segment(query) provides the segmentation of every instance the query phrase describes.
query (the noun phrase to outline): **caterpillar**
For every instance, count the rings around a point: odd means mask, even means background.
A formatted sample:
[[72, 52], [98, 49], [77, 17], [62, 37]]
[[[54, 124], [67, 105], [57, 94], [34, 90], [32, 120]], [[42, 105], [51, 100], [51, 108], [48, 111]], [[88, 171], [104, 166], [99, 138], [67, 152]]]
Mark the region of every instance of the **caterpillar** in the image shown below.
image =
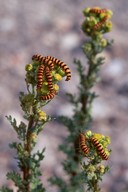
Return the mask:
[[52, 93], [54, 92], [54, 90], [52, 82], [52, 76], [48, 67], [46, 67], [45, 73], [48, 84], [49, 91]]
[[32, 60], [35, 60], [41, 63], [42, 65], [43, 63], [46, 67], [46, 65], [51, 69], [49, 70], [53, 70], [54, 66], [53, 62], [45, 57], [41, 56], [43, 55], [36, 54], [32, 56]]
[[55, 94], [56, 93], [50, 93], [47, 95], [42, 95], [41, 98], [43, 100], [50, 100], [54, 98]]
[[92, 137], [91, 140], [91, 141], [96, 148], [98, 152], [98, 153], [102, 158], [103, 160], [107, 160], [108, 158], [108, 157], [104, 150], [102, 146], [96, 138]]
[[44, 57], [42, 60], [43, 63], [48, 66], [51, 71], [54, 69], [54, 65], [52, 61], [48, 59], [46, 58], [48, 57]]
[[84, 143], [86, 143], [86, 139], [84, 135], [85, 134], [80, 133], [79, 136], [79, 140], [80, 148], [84, 153], [85, 155], [88, 154], [89, 150], [87, 145]]
[[32, 56], [32, 60], [35, 60], [41, 62], [41, 61], [43, 57], [43, 56], [39, 54], [36, 54]]
[[107, 13], [107, 9], [103, 9], [94, 8], [90, 9], [90, 13], [97, 13], [95, 14]]
[[68, 66], [63, 62], [58, 59], [51, 56], [47, 56], [47, 59], [51, 61], [55, 64], [61, 67], [64, 72], [65, 72], [67, 77], [65, 81], [69, 81], [71, 78], [71, 72]]
[[37, 79], [37, 90], [40, 89], [41, 89], [43, 81], [42, 77], [43, 78], [44, 67], [45, 69], [44, 65], [40, 65], [38, 70]]
[[93, 29], [96, 30], [100, 28], [105, 22], [108, 18], [106, 15], [103, 19], [96, 24], [94, 25]]

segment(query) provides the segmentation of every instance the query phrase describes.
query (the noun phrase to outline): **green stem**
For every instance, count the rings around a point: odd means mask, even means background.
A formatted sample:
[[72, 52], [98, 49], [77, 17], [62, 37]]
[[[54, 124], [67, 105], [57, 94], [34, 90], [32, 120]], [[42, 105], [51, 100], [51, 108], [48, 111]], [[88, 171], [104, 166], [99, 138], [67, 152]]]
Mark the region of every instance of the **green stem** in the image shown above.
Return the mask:
[[[30, 137], [31, 131], [30, 130], [33, 125], [34, 121], [34, 119], [32, 115], [31, 114], [30, 119], [28, 125], [27, 133], [26, 136], [26, 140], [24, 144], [24, 149], [28, 154], [29, 159], [31, 155], [31, 142]], [[28, 162], [27, 166], [24, 166], [23, 171], [23, 180], [27, 183], [25, 187], [26, 187], [26, 192], [30, 192], [30, 185], [29, 181], [30, 171], [29, 163]]]

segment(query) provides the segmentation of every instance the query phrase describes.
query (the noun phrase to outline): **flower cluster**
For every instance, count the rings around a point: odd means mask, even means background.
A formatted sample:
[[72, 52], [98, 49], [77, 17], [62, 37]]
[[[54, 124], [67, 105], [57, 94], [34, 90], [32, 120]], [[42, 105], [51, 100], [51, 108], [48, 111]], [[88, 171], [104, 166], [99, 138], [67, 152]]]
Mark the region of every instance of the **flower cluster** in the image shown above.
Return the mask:
[[109, 32], [110, 30], [111, 32], [112, 26], [112, 21], [111, 23], [110, 19], [112, 15], [113, 14], [111, 10], [103, 9], [102, 9], [98, 7], [93, 7], [95, 8], [87, 8], [83, 10], [83, 13], [86, 18], [84, 21], [82, 25], [82, 29], [84, 33], [85, 33], [89, 36], [94, 36], [98, 34], [98, 35]]
[[71, 72], [68, 66], [63, 62], [58, 59], [51, 56], [48, 56], [44, 57], [41, 55], [33, 55], [32, 58], [32, 62], [31, 64], [27, 64], [25, 68], [27, 72], [26, 75], [26, 80], [27, 84], [31, 84], [32, 86], [36, 86], [37, 96], [40, 100], [49, 100], [53, 99], [55, 95], [56, 95], [59, 89], [59, 86], [56, 84], [60, 81], [61, 81], [64, 76], [66, 76], [66, 81], [70, 80], [71, 76]]
[[79, 139], [79, 148], [80, 148], [79, 152], [81, 152], [82, 156], [86, 157], [89, 160], [85, 162], [85, 161], [81, 163], [83, 172], [83, 178], [84, 182], [86, 182], [88, 186], [88, 189], [92, 189], [92, 191], [94, 191], [99, 192], [100, 190], [98, 183], [101, 179], [102, 181], [102, 177], [109, 169], [109, 167], [102, 164], [103, 159], [104, 160], [108, 160], [111, 150], [110, 150], [107, 148], [110, 143], [110, 138], [101, 134], [97, 133], [92, 133], [91, 131], [87, 131], [85, 134], [81, 133], [80, 132]]
[[110, 154], [111, 151], [107, 149], [107, 148], [110, 143], [110, 138], [107, 136], [102, 135], [97, 133], [92, 133], [91, 131], [87, 131], [86, 134], [84, 134], [80, 133], [79, 138], [79, 142], [80, 150], [84, 156], [85, 156], [90, 159], [108, 160], [108, 158]]

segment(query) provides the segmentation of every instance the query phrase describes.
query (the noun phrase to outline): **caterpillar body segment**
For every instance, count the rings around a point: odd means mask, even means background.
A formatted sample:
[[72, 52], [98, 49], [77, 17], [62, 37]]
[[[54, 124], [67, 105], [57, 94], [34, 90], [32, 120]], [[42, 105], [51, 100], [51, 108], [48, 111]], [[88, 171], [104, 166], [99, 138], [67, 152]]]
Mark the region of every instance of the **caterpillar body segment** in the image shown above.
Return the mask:
[[52, 76], [50, 71], [48, 67], [46, 67], [46, 69], [45, 73], [48, 84], [49, 91], [52, 93], [54, 92], [53, 84], [52, 83]]
[[41, 89], [43, 82], [43, 77], [44, 67], [45, 69], [44, 65], [40, 65], [38, 70], [37, 77], [37, 89]]
[[65, 81], [69, 81], [71, 78], [71, 72], [69, 68], [65, 63], [58, 59], [51, 56], [47, 56], [47, 59], [51, 60], [54, 64], [60, 66], [65, 73], [67, 77]]
[[94, 25], [93, 29], [96, 30], [100, 28], [106, 21], [108, 18], [106, 15], [103, 19], [96, 24]]
[[87, 145], [86, 144], [86, 138], [84, 134], [80, 133], [79, 136], [79, 142], [81, 151], [86, 155], [89, 153], [89, 149]]
[[47, 95], [42, 95], [41, 98], [43, 100], [50, 100], [54, 98], [55, 94], [56, 93], [50, 93]]
[[103, 9], [94, 8], [90, 9], [90, 13], [100, 14], [103, 13], [107, 13], [107, 9]]
[[91, 141], [96, 148], [98, 153], [102, 158], [104, 160], [108, 160], [108, 157], [104, 150], [102, 146], [96, 138], [93, 137], [92, 136]]

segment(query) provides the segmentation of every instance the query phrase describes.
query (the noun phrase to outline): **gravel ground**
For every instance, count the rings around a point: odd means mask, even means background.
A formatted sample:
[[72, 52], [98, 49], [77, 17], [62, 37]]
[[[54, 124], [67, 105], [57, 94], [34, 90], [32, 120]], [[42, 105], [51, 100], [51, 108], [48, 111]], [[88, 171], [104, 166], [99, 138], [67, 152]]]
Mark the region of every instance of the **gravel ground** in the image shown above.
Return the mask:
[[[83, 63], [87, 63], [81, 50], [82, 42], [85, 38], [80, 28], [83, 18], [82, 11], [85, 7], [98, 6], [109, 8], [114, 12], [113, 20], [113, 31], [107, 37], [115, 40], [114, 46], [103, 53], [106, 58], [106, 64], [103, 66], [100, 74], [101, 80], [95, 89], [100, 96], [94, 103], [93, 115], [94, 117], [93, 130], [110, 136], [112, 140], [111, 147], [113, 151], [109, 162], [111, 170], [105, 177], [102, 186], [102, 192], [123, 192], [128, 182], [128, 144], [127, 139], [128, 131], [127, 127], [128, 123], [128, 74], [127, 76], [128, 66], [127, 62], [128, 58], [127, 50], [128, 46], [127, 40], [128, 32], [128, 22], [126, 22], [128, 17], [128, 0], [117, 1], [117, 0], [110, 1], [90, 0], [92, 1], [68, 0], [61, 1], [59, 0], [39, 0], [35, 1], [15, 0], [7, 0], [5, 1], [0, 1], [0, 76], [0, 100], [1, 100], [0, 115], [0, 186], [4, 184], [13, 185], [10, 181], [6, 182], [6, 172], [13, 169], [17, 170], [15, 161], [13, 158], [15, 155], [15, 151], [10, 151], [8, 144], [17, 138], [4, 116], [10, 114], [15, 117], [18, 121], [22, 121], [22, 113], [18, 101], [19, 91], [26, 91], [24, 80], [25, 73], [24, 68], [25, 64], [31, 62], [31, 56], [35, 53], [46, 55], [52, 55], [66, 62], [72, 70], [73, 76], [71, 81], [67, 83], [63, 81], [61, 84], [61, 89], [58, 96], [46, 108], [47, 113], [53, 116], [63, 114], [72, 115], [72, 109], [65, 96], [65, 92], [70, 92], [74, 93], [77, 91], [78, 77], [73, 62], [73, 58], [79, 58]], [[46, 146], [45, 159], [42, 164], [41, 168], [43, 173], [43, 181], [48, 192], [56, 192], [55, 188], [49, 186], [47, 180], [54, 172], [61, 176], [63, 173], [60, 163], [63, 158], [63, 154], [56, 149], [61, 142], [66, 134], [66, 129], [55, 122], [47, 125], [42, 135], [40, 135], [37, 147], [38, 149]], [[56, 107], [57, 111], [54, 110]]]

